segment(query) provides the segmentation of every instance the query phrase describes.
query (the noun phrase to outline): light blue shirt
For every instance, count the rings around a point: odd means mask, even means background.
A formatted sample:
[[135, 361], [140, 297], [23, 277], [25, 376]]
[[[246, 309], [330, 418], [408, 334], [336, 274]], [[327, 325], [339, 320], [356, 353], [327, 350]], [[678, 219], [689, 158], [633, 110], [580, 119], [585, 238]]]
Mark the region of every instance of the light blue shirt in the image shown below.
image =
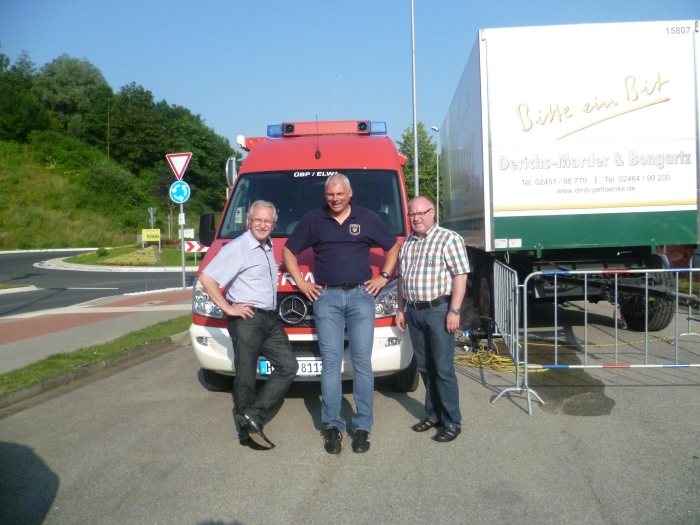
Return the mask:
[[224, 246], [203, 272], [210, 276], [222, 287], [226, 289], [226, 298], [229, 303], [249, 303], [256, 307], [268, 310], [276, 309], [277, 279], [277, 266], [275, 262], [271, 239], [269, 237], [264, 248], [249, 230], [241, 236]]

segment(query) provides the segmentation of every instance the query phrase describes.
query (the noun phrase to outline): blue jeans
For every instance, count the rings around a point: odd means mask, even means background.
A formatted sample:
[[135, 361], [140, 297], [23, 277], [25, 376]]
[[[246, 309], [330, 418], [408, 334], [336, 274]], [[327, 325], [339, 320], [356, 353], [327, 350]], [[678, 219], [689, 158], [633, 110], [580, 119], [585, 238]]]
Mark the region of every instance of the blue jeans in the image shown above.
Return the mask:
[[371, 364], [372, 349], [374, 337], [375, 299], [363, 286], [349, 290], [335, 289], [323, 289], [321, 294], [313, 306], [317, 333], [322, 362], [321, 384], [322, 396], [322, 422], [325, 428], [337, 427], [341, 432], [345, 432], [346, 424], [340, 415], [342, 399], [342, 389], [341, 368], [344, 350], [344, 334], [346, 325], [349, 337], [352, 366], [354, 371], [353, 388], [353, 395], [356, 406], [356, 413], [352, 420], [353, 433], [360, 429], [371, 432], [373, 420], [374, 377]]
[[446, 331], [446, 318], [450, 304], [446, 303], [433, 308], [418, 310], [409, 306], [406, 313], [408, 328], [418, 368], [426, 390], [425, 401], [425, 408], [427, 417], [439, 423], [461, 425], [461, 414], [459, 406], [459, 391], [454, 362], [455, 348], [455, 335]]

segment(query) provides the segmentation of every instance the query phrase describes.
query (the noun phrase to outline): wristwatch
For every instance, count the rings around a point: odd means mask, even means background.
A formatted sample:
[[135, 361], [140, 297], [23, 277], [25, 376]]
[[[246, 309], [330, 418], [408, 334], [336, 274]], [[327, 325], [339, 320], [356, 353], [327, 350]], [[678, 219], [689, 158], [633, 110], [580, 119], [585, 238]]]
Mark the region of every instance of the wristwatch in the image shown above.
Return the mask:
[[452, 313], [457, 314], [455, 315], [460, 315], [460, 309], [458, 308], [451, 308], [448, 310]]
[[388, 280], [389, 280], [390, 276], [389, 273], [383, 271], [378, 274], [383, 277]]

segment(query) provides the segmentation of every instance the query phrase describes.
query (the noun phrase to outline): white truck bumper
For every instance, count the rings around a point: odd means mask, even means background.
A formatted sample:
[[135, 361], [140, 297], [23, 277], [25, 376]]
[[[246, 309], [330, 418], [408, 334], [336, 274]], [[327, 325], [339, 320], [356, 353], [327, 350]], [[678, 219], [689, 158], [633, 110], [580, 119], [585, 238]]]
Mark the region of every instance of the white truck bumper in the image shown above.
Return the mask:
[[[194, 352], [202, 368], [225, 374], [235, 375], [235, 370], [233, 364], [233, 349], [231, 340], [226, 329], [192, 324], [189, 331]], [[372, 368], [375, 376], [389, 375], [405, 369], [409, 366], [413, 353], [408, 333], [399, 331], [395, 326], [375, 328], [372, 356]], [[343, 380], [353, 378], [353, 372], [350, 355], [350, 346], [345, 349], [343, 358], [342, 369]], [[305, 342], [317, 340], [317, 336], [313, 334], [290, 334], [289, 338], [294, 348], [295, 342]], [[299, 380], [319, 380], [320, 376], [298, 377]], [[307, 355], [298, 356], [299, 361], [315, 358]]]

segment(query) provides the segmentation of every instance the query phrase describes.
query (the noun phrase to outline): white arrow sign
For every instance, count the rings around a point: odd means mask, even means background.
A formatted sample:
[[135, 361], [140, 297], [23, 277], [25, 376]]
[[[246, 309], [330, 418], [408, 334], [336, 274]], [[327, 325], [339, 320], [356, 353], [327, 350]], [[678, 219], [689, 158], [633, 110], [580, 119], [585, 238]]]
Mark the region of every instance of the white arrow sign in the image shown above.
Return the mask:
[[185, 244], [185, 251], [188, 252], [206, 252], [208, 249], [208, 247], [204, 246], [199, 243], [195, 241], [186, 241]]
[[191, 151], [186, 153], [181, 153], [167, 154], [166, 157], [168, 161], [178, 180], [182, 180], [185, 171], [192, 156]]
[[[189, 199], [191, 192], [189, 185], [183, 181], [177, 181], [172, 184], [169, 191], [171, 199], [176, 203], [181, 204], [185, 202]], [[178, 223], [180, 224], [184, 224], [184, 220]], [[184, 218], [184, 214], [179, 214]]]

